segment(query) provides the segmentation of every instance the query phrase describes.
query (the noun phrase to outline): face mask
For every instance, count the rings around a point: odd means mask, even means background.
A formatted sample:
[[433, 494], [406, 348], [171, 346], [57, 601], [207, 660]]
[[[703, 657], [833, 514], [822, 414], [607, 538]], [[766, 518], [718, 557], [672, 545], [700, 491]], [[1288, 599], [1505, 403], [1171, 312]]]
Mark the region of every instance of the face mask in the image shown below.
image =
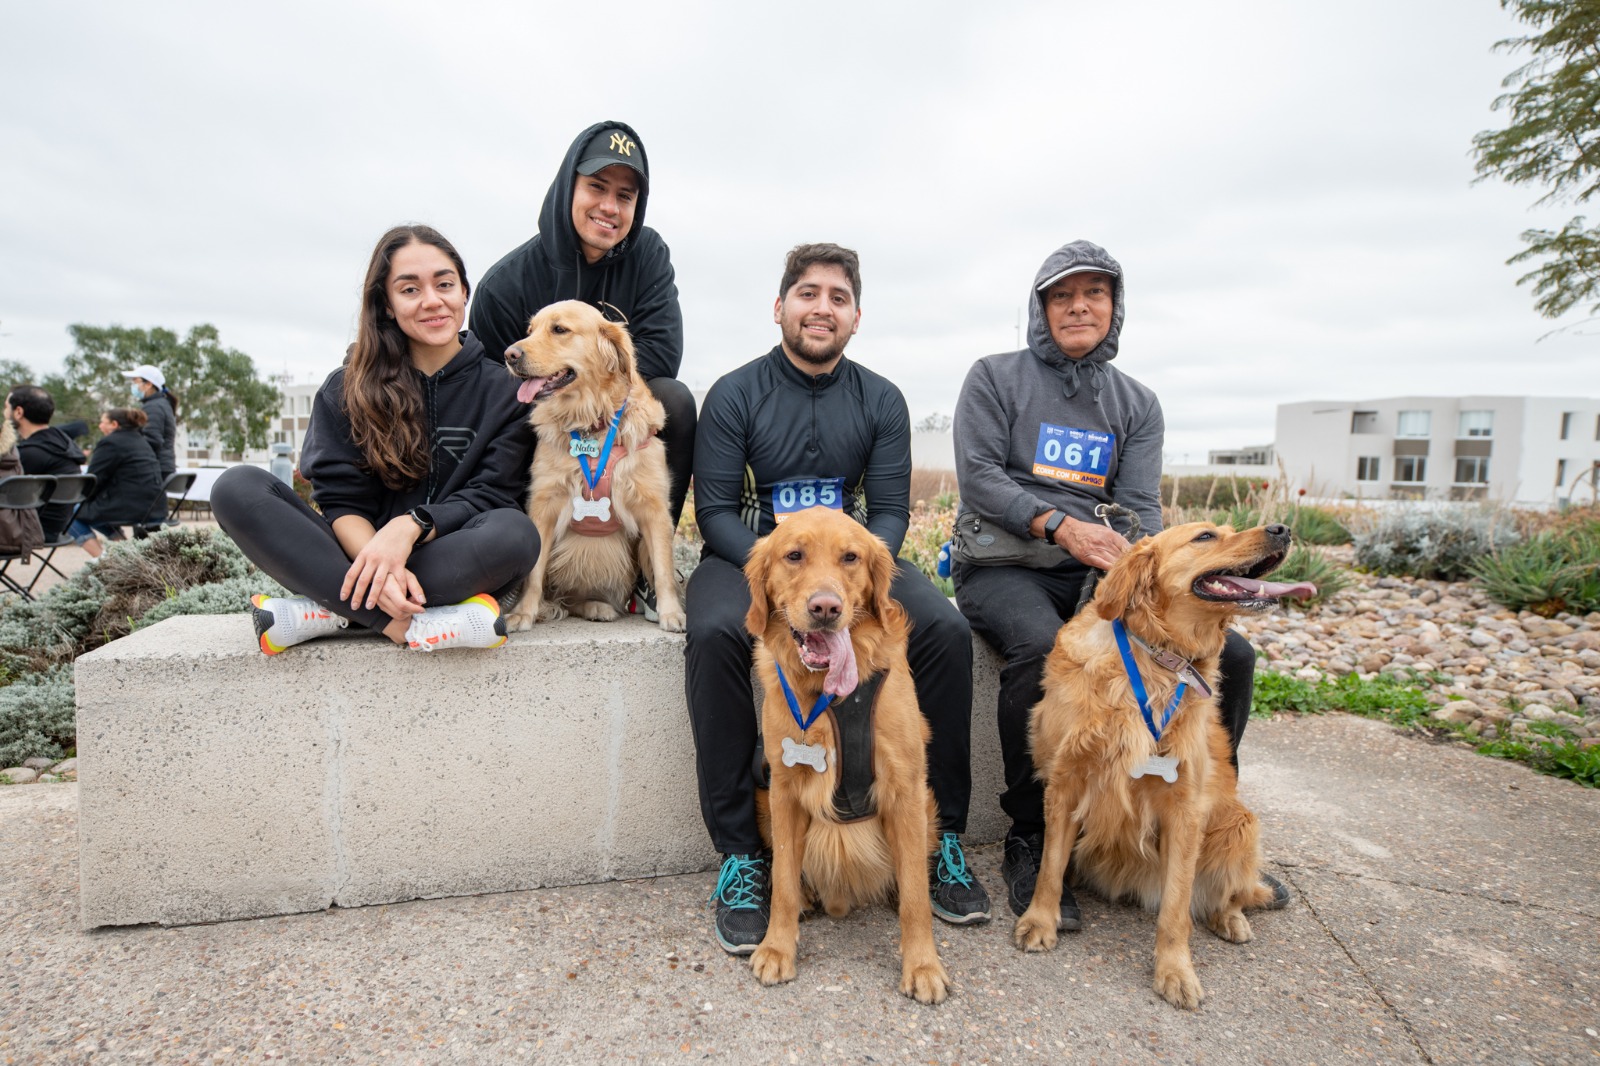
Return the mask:
[[144, 395], [143, 387], [136, 383], [130, 383], [130, 391], [132, 396], [137, 399], [142, 399]]

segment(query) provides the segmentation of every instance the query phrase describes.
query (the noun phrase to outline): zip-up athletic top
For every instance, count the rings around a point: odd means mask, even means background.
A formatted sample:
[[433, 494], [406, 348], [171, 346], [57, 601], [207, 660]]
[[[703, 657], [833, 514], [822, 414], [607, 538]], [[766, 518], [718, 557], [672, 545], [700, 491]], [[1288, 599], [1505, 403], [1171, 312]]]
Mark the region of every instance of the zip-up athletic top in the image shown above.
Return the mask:
[[331, 373], [315, 397], [310, 425], [302, 449], [300, 470], [313, 487], [313, 498], [329, 523], [347, 514], [359, 514], [378, 527], [420, 505], [434, 521], [439, 537], [456, 531], [477, 514], [498, 508], [515, 508], [527, 485], [533, 435], [527, 417], [531, 405], [516, 400], [517, 381], [503, 368], [485, 358], [482, 344], [469, 332], [461, 333], [462, 349], [431, 378], [412, 369], [422, 392], [431, 459], [427, 476], [410, 489], [392, 490], [364, 466], [361, 453], [351, 438], [351, 425], [343, 406], [343, 366]]
[[717, 556], [742, 565], [756, 540], [776, 528], [775, 508], [784, 513], [813, 505], [836, 506], [861, 522], [897, 555], [909, 524], [910, 424], [906, 403], [895, 384], [843, 356], [832, 373], [812, 376], [794, 366], [780, 347], [724, 376], [713, 385], [701, 409], [695, 447], [695, 517], [707, 545]]
[[640, 191], [630, 232], [595, 264], [587, 263], [571, 219], [578, 160], [589, 139], [601, 130], [614, 127], [629, 132], [647, 178], [650, 171], [644, 147], [630, 127], [618, 122], [602, 122], [588, 128], [573, 141], [544, 199], [539, 216], [539, 233], [491, 266], [473, 292], [469, 324], [491, 360], [501, 361], [506, 347], [525, 336], [529, 319], [544, 306], [573, 298], [595, 305], [611, 303], [626, 316], [642, 378], [676, 377], [683, 359], [682, 317], [668, 247], [657, 232], [643, 225], [649, 197], [648, 181]]

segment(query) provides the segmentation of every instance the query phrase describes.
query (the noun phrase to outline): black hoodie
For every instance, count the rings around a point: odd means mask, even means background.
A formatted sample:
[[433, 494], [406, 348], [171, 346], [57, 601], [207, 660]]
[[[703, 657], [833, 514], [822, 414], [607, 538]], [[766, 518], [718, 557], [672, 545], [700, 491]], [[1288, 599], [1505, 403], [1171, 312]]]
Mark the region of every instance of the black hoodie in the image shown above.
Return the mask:
[[352, 441], [349, 419], [343, 408], [344, 367], [331, 373], [315, 397], [310, 428], [302, 447], [300, 470], [313, 487], [313, 497], [329, 523], [344, 515], [358, 514], [377, 527], [424, 504], [440, 536], [456, 531], [477, 514], [497, 508], [514, 508], [527, 485], [533, 433], [527, 419], [529, 406], [516, 400], [517, 380], [485, 357], [482, 347], [470, 333], [461, 334], [462, 349], [443, 368], [429, 378], [414, 370], [423, 396], [431, 458], [428, 477], [410, 489], [394, 491], [364, 467], [362, 454]]
[[[613, 305], [625, 315], [643, 378], [677, 377], [683, 355], [682, 320], [669, 249], [657, 232], [643, 225], [649, 197], [649, 160], [636, 133], [622, 122], [601, 122], [585, 130], [572, 143], [546, 195], [539, 216], [539, 233], [505, 256], [482, 277], [473, 294], [469, 323], [471, 332], [481, 340], [488, 358], [500, 362], [507, 346], [525, 336], [528, 320], [543, 307], [560, 300], [577, 299], [597, 306], [602, 301]], [[613, 127], [625, 130], [635, 140], [646, 179], [640, 191], [630, 232], [597, 263], [587, 263], [571, 220], [574, 190], [580, 153], [597, 131]]]
[[[85, 455], [69, 434], [54, 426], [45, 426], [26, 439], [19, 438], [16, 444], [24, 472], [29, 475], [74, 475], [82, 473]], [[73, 508], [71, 504], [45, 505], [39, 515], [47, 539], [53, 539], [66, 525]]]

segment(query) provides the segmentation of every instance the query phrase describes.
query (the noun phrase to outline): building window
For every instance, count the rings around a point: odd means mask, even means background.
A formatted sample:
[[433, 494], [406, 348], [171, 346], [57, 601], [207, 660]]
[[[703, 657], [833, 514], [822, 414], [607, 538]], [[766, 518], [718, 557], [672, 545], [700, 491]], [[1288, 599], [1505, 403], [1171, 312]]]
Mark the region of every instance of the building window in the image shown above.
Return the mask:
[[1430, 435], [1431, 417], [1431, 411], [1425, 410], [1403, 410], [1398, 413], [1396, 437], [1426, 438]]
[[1556, 476], [1555, 483], [1558, 488], [1564, 485], [1566, 478], [1567, 460], [1563, 459], [1557, 459]]
[[1374, 411], [1354, 411], [1352, 415], [1351, 434], [1372, 434], [1378, 432], [1378, 413]]
[[1395, 456], [1395, 467], [1394, 481], [1398, 483], [1420, 483], [1425, 480], [1426, 472], [1426, 456]]
[[1560, 440], [1566, 440], [1570, 438], [1573, 422], [1575, 418], [1576, 412], [1564, 412], [1561, 417]]
[[1459, 418], [1458, 437], [1462, 438], [1481, 437], [1492, 437], [1493, 416], [1494, 412], [1490, 410], [1465, 410], [1460, 412]]
[[1374, 481], [1380, 480], [1380, 457], [1372, 456], [1358, 457], [1357, 481]]
[[1489, 457], [1459, 457], [1456, 459], [1455, 478], [1455, 484], [1487, 484]]

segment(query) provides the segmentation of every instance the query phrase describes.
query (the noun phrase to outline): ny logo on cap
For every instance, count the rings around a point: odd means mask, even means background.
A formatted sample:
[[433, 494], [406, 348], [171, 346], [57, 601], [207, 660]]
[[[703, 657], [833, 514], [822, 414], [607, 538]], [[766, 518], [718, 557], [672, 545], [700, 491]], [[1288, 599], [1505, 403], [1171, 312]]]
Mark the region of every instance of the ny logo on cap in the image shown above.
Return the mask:
[[631, 156], [631, 151], [635, 146], [635, 142], [620, 132], [612, 132], [608, 149], [624, 156]]

